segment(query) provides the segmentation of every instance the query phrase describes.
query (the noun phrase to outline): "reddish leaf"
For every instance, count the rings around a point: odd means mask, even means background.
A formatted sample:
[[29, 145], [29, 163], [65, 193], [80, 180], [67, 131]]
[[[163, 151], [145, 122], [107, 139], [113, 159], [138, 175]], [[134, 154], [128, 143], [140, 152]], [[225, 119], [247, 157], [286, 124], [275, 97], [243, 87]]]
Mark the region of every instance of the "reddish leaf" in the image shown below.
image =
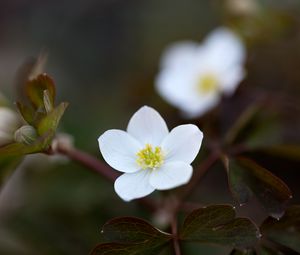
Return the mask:
[[229, 205], [212, 205], [212, 206], [201, 208], [194, 211], [188, 215], [184, 222], [183, 228], [180, 234], [182, 240], [216, 244], [232, 246], [233, 247], [253, 247], [259, 238], [259, 232], [257, 228], [249, 219], [243, 218], [235, 218], [235, 211], [233, 207]]
[[271, 218], [268, 218], [262, 225], [261, 230], [264, 237], [271, 241], [287, 247], [295, 251], [296, 252], [300, 253], [300, 207], [298, 204], [287, 209], [285, 214], [279, 221]]
[[157, 255], [169, 242], [172, 236], [157, 229], [151, 225], [147, 222], [141, 219], [130, 217], [123, 217], [114, 219], [106, 223], [103, 227], [101, 233], [101, 240], [106, 243], [102, 243], [95, 247], [91, 254], [94, 255], [136, 255], [140, 254], [147, 255]]
[[234, 196], [239, 202], [241, 204], [248, 202], [253, 193], [254, 194], [272, 217], [279, 218], [283, 215], [286, 208], [288, 202], [292, 196], [291, 192], [286, 184], [280, 179], [264, 168], [260, 166], [251, 160], [244, 158], [239, 158], [237, 161], [233, 160], [229, 161], [228, 175], [229, 185], [232, 192]]

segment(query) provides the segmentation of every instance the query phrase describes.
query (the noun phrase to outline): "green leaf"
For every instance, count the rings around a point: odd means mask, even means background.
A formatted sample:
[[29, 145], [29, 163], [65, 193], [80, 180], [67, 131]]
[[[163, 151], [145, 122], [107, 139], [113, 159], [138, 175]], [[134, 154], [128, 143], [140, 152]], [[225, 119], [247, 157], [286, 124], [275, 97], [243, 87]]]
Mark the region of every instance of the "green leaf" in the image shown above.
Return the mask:
[[132, 255], [136, 254], [155, 255], [166, 246], [172, 237], [170, 234], [161, 231], [155, 228], [147, 222], [141, 219], [130, 217], [120, 217], [112, 220], [106, 223], [103, 227], [101, 233], [101, 241], [105, 243], [100, 244], [92, 251], [92, 255], [108, 254], [115, 255]]
[[23, 118], [27, 123], [32, 125], [34, 122], [34, 118], [35, 114], [34, 109], [30, 107], [19, 102], [16, 103], [16, 104], [19, 111]]
[[37, 78], [28, 81], [26, 85], [26, 90], [27, 96], [32, 104], [36, 109], [40, 108], [44, 108], [44, 91], [46, 90], [48, 91], [49, 99], [53, 107], [54, 103], [55, 97], [55, 86], [53, 81], [49, 76], [45, 74], [40, 74], [42, 75], [37, 76]]
[[300, 253], [300, 205], [294, 205], [287, 209], [285, 214], [279, 221], [271, 218], [266, 219], [264, 223], [262, 224], [261, 229], [262, 233], [264, 237], [271, 241], [287, 247], [295, 251], [296, 252]]
[[7, 146], [0, 147], [0, 159], [2, 159], [6, 157], [18, 156], [22, 155], [35, 153], [45, 151], [43, 150], [47, 149], [51, 142], [52, 137], [54, 136], [54, 132], [50, 130], [50, 131], [45, 134], [37, 139], [33, 144], [29, 145], [27, 145], [23, 143], [14, 143], [6, 145]]
[[60, 120], [64, 113], [68, 105], [68, 103], [64, 103], [64, 102], [58, 106], [39, 122], [37, 129], [39, 135], [43, 135], [50, 130], [56, 131], [57, 128]]
[[218, 244], [235, 247], [241, 247], [241, 248], [254, 246], [260, 236], [259, 231], [255, 225], [249, 219], [243, 218], [235, 218], [235, 211], [233, 207], [229, 205], [212, 205], [212, 206], [201, 208], [194, 211], [188, 215], [184, 222], [183, 228], [180, 234], [180, 239], [188, 241], [194, 241], [204, 243]]
[[282, 217], [286, 208], [288, 202], [292, 197], [291, 191], [285, 183], [280, 179], [264, 168], [260, 166], [251, 160], [244, 158], [240, 158], [237, 160], [229, 160], [228, 177], [229, 185], [232, 192], [234, 196], [238, 201], [241, 204], [247, 203], [253, 194], [258, 198], [258, 199], [267, 211], [271, 217], [279, 218]]

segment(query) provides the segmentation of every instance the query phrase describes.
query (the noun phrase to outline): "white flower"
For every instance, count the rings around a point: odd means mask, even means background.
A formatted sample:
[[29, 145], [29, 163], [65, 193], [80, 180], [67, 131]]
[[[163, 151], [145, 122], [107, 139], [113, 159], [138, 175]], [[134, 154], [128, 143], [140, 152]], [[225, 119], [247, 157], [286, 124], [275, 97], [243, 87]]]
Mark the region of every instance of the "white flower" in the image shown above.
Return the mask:
[[182, 110], [188, 117], [195, 117], [201, 115], [218, 104], [222, 94], [231, 95], [245, 75], [243, 64], [245, 60], [245, 50], [244, 46], [238, 37], [228, 29], [224, 28], [220, 28], [210, 33], [201, 45], [194, 42], [186, 42], [178, 43], [168, 48], [164, 55], [162, 56], [161, 71], [157, 77], [156, 82], [156, 87], [161, 96], [170, 103]]
[[197, 155], [201, 146], [203, 135], [197, 126], [191, 124], [178, 126], [169, 132], [166, 124], [164, 120], [157, 111], [150, 107], [144, 106], [135, 113], [130, 120], [127, 128], [127, 132], [115, 129], [109, 130], [100, 136], [98, 140], [101, 153], [106, 162], [113, 168], [124, 173], [115, 182], [114, 187], [116, 192], [123, 200], [128, 201], [146, 196], [156, 190], [165, 190], [174, 188], [187, 183], [191, 178], [193, 169], [191, 163]]
[[13, 111], [7, 107], [0, 107], [0, 146], [10, 143], [14, 141], [14, 132], [17, 130], [20, 125], [20, 120], [16, 112]]

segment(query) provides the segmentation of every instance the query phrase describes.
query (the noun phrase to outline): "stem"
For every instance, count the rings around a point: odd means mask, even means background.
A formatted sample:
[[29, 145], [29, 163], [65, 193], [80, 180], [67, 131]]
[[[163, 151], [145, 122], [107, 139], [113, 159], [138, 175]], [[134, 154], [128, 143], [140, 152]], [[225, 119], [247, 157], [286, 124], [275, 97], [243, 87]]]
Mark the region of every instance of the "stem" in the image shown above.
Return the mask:
[[178, 235], [177, 224], [177, 220], [175, 216], [175, 214], [173, 218], [172, 216], [171, 225], [171, 229], [173, 237], [173, 244], [175, 252], [175, 255], [181, 255], [181, 252], [178, 240]]
[[66, 156], [71, 159], [92, 170], [103, 176], [108, 180], [111, 181], [115, 181], [116, 179], [119, 175], [116, 171], [112, 170], [111, 168], [104, 164], [100, 161], [92, 156], [84, 152], [77, 149], [63, 146], [58, 146], [56, 151], [61, 154]]
[[231, 128], [229, 129], [225, 135], [224, 139], [224, 143], [227, 145], [230, 145], [236, 138], [242, 129], [244, 129], [247, 125], [252, 120], [254, 116], [258, 111], [260, 107], [260, 105], [257, 101], [255, 104], [251, 105], [245, 109], [242, 113], [238, 118]]

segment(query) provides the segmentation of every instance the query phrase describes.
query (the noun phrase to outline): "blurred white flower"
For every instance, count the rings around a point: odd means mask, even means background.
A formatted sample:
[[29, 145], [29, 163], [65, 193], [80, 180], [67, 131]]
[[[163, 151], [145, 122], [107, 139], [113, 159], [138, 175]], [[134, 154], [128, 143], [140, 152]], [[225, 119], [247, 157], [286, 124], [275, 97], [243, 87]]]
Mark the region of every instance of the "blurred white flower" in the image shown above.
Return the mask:
[[14, 133], [18, 128], [19, 127], [21, 122], [19, 117], [18, 114], [7, 107], [0, 107], [0, 146], [10, 143], [14, 141]]
[[166, 124], [164, 120], [157, 111], [150, 107], [144, 106], [135, 113], [130, 120], [127, 128], [127, 132], [115, 129], [109, 130], [100, 136], [98, 140], [101, 153], [106, 162], [113, 168], [124, 173], [115, 182], [114, 187], [116, 192], [123, 200], [128, 201], [146, 196], [156, 190], [165, 190], [174, 188], [187, 183], [191, 178], [193, 169], [191, 163], [197, 155], [201, 146], [203, 135], [197, 126], [191, 124], [178, 126], [169, 132]]
[[202, 44], [191, 42], [185, 42], [177, 43], [166, 50], [162, 57], [161, 66], [161, 71], [158, 75], [156, 81], [156, 86], [157, 90], [166, 101], [182, 110], [187, 117], [193, 117], [200, 116], [218, 104], [222, 94], [231, 95], [245, 75], [245, 71], [243, 66], [245, 59], [245, 47], [239, 38], [230, 30], [226, 28], [218, 28], [208, 35]]

